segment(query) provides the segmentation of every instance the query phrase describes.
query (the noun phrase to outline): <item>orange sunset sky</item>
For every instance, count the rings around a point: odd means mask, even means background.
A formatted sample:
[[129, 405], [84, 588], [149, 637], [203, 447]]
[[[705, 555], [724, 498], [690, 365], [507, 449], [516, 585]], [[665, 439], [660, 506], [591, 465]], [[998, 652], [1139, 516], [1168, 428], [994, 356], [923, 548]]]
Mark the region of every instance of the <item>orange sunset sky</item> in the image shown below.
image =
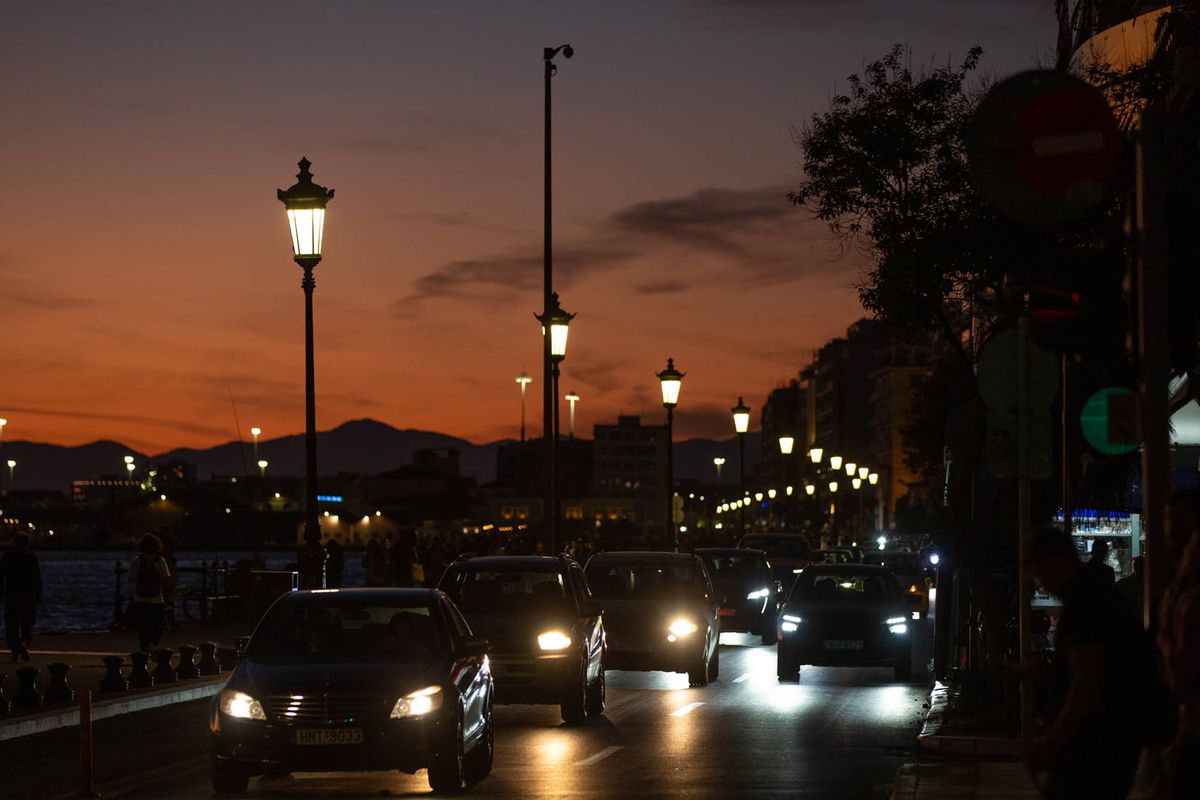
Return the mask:
[[267, 438], [303, 431], [303, 298], [276, 189], [291, 185], [299, 157], [311, 158], [316, 181], [334, 188], [315, 298], [318, 427], [363, 417], [485, 441], [517, 434], [517, 373], [531, 373], [530, 428], [540, 424], [540, 337], [532, 315], [541, 305], [542, 46], [571, 42], [577, 51], [555, 78], [555, 236], [557, 281], [564, 308], [576, 312], [561, 387], [578, 391], [581, 430], [622, 412], [661, 417], [655, 374], [670, 355], [687, 375], [676, 419], [678, 437], [728, 435], [728, 408], [741, 393], [752, 407], [862, 313], [853, 290], [861, 257], [839, 252], [820, 226], [785, 199], [801, 172], [792, 134], [854, 72], [898, 41], [910, 44], [921, 61], [957, 59], [974, 43], [985, 47], [985, 71], [998, 76], [1046, 62], [1055, 35], [1052, 0], [663, 0], [632, 2], [53, 2], [8, 3], [0, 14], [0, 154], [0, 415], [10, 420], [4, 438], [77, 444], [107, 437], [146, 452], [213, 445], [236, 436], [229, 394], [235, 397], [243, 429], [257, 423]]

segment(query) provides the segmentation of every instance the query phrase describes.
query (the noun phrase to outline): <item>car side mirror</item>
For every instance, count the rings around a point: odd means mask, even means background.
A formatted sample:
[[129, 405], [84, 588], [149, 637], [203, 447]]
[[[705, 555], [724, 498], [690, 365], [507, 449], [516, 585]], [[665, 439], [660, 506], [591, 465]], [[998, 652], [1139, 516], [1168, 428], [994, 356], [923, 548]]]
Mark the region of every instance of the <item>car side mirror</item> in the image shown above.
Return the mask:
[[461, 639], [461, 651], [464, 655], [473, 656], [478, 656], [486, 654], [490, 649], [490, 642], [486, 637], [478, 636], [468, 636]]
[[594, 600], [589, 600], [581, 603], [579, 609], [581, 617], [595, 617], [603, 614], [603, 608], [600, 603]]

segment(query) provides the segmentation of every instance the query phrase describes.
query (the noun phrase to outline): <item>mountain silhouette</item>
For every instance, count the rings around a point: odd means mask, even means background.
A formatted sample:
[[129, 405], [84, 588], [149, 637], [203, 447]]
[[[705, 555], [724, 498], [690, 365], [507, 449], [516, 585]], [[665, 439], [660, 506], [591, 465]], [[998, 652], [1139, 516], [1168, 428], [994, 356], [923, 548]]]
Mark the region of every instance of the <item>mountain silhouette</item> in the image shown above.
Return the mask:
[[[239, 475], [259, 473], [250, 438], [240, 443], [232, 441], [206, 449], [181, 448], [150, 456], [108, 439], [76, 447], [16, 440], [0, 443], [0, 484], [8, 488], [8, 472], [2, 461], [16, 460], [15, 490], [69, 490], [72, 480], [126, 476], [124, 456], [134, 455], [140, 477], [147, 462], [183, 461], [194, 465], [201, 481], [216, 475]], [[479, 444], [437, 432], [396, 428], [373, 419], [348, 421], [331, 430], [318, 432], [318, 462], [321, 475], [345, 473], [378, 474], [410, 464], [415, 451], [449, 447], [459, 450], [461, 473], [484, 485], [496, 479], [496, 453], [508, 440]], [[735, 486], [737, 481], [737, 439], [722, 440], [694, 439], [675, 443], [675, 473], [678, 480], [697, 480], [707, 484], [715, 482], [714, 456], [724, 456], [727, 460], [722, 475], [724, 485]], [[299, 477], [305, 473], [304, 434], [295, 434], [259, 441], [257, 458], [268, 460], [267, 475]], [[759, 452], [758, 433], [746, 436], [747, 475], [751, 474]]]

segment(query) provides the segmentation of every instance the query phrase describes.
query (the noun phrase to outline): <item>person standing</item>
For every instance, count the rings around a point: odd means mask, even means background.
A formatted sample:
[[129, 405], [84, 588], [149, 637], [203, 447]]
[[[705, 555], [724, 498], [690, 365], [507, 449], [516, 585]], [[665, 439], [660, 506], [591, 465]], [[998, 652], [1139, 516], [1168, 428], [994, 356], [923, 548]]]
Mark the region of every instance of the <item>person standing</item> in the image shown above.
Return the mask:
[[162, 556], [162, 541], [154, 534], [145, 534], [136, 543], [137, 554], [131, 564], [128, 576], [134, 587], [133, 616], [139, 640], [139, 650], [150, 653], [160, 642], [164, 625], [164, 589], [172, 576], [168, 565]]
[[326, 582], [328, 588], [338, 588], [342, 587], [345, 563], [345, 556], [343, 548], [335, 538], [330, 538], [325, 545], [327, 557], [326, 564]]
[[1151, 699], [1160, 695], [1161, 684], [1153, 648], [1134, 613], [1103, 575], [1080, 562], [1071, 535], [1048, 527], [1035, 533], [1029, 565], [1034, 578], [1051, 594], [1063, 600], [1057, 630], [1053, 671], [1059, 701], [1057, 714], [1027, 756], [1033, 772], [1046, 774], [1043, 796], [1049, 800], [1125, 798], [1134, 782], [1141, 748], [1151, 736]]
[[390, 584], [388, 556], [386, 552], [378, 539], [372, 538], [367, 544], [365, 553], [362, 560], [365, 574], [365, 585], [370, 586], [386, 586]]
[[42, 599], [42, 581], [39, 560], [28, 548], [28, 535], [16, 534], [13, 540], [13, 547], [0, 558], [0, 595], [4, 599], [6, 637], [12, 656], [12, 661], [30, 661], [29, 648], [32, 642], [37, 608]]
[[1095, 539], [1092, 545], [1090, 558], [1086, 563], [1085, 567], [1103, 586], [1113, 586], [1115, 582], [1115, 571], [1107, 562], [1109, 546], [1107, 539]]

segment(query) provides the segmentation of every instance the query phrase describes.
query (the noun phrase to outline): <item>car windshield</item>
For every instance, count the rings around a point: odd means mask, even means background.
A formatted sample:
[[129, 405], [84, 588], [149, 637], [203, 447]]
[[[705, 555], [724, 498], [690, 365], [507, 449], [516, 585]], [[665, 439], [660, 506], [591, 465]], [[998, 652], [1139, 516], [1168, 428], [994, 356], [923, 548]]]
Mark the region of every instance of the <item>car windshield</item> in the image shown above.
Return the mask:
[[756, 553], [723, 553], [718, 554], [704, 553], [700, 554], [706, 566], [713, 581], [729, 581], [763, 579], [766, 574], [766, 568], [763, 557]]
[[919, 557], [912, 554], [898, 553], [896, 554], [883, 554], [875, 558], [871, 559], [871, 563], [876, 563], [888, 567], [893, 573], [904, 575], [920, 574], [922, 569]]
[[844, 550], [826, 550], [819, 552], [822, 562], [834, 564], [850, 563], [852, 560], [850, 551]]
[[486, 570], [472, 571], [464, 570], [454, 574], [452, 579], [443, 587], [463, 612], [469, 615], [478, 613], [529, 614], [563, 611], [567, 605], [562, 575], [556, 571], [514, 570]]
[[277, 605], [260, 623], [247, 650], [247, 658], [268, 662], [338, 662], [351, 661], [422, 660], [440, 650], [435, 621], [425, 601], [410, 603], [360, 599], [347, 594], [312, 595], [304, 599]]
[[671, 563], [606, 561], [588, 564], [587, 579], [594, 597], [601, 600], [629, 600], [649, 602], [669, 601], [699, 596], [703, 591], [694, 564], [689, 561]]
[[791, 599], [813, 602], [883, 602], [896, 599], [898, 592], [894, 577], [881, 571], [865, 571], [843, 570], [834, 571], [809, 569], [799, 574], [792, 588]]
[[805, 540], [797, 536], [767, 536], [748, 536], [743, 539], [740, 546], [744, 548], [763, 550], [772, 558], [807, 559], [809, 555], [809, 548]]

